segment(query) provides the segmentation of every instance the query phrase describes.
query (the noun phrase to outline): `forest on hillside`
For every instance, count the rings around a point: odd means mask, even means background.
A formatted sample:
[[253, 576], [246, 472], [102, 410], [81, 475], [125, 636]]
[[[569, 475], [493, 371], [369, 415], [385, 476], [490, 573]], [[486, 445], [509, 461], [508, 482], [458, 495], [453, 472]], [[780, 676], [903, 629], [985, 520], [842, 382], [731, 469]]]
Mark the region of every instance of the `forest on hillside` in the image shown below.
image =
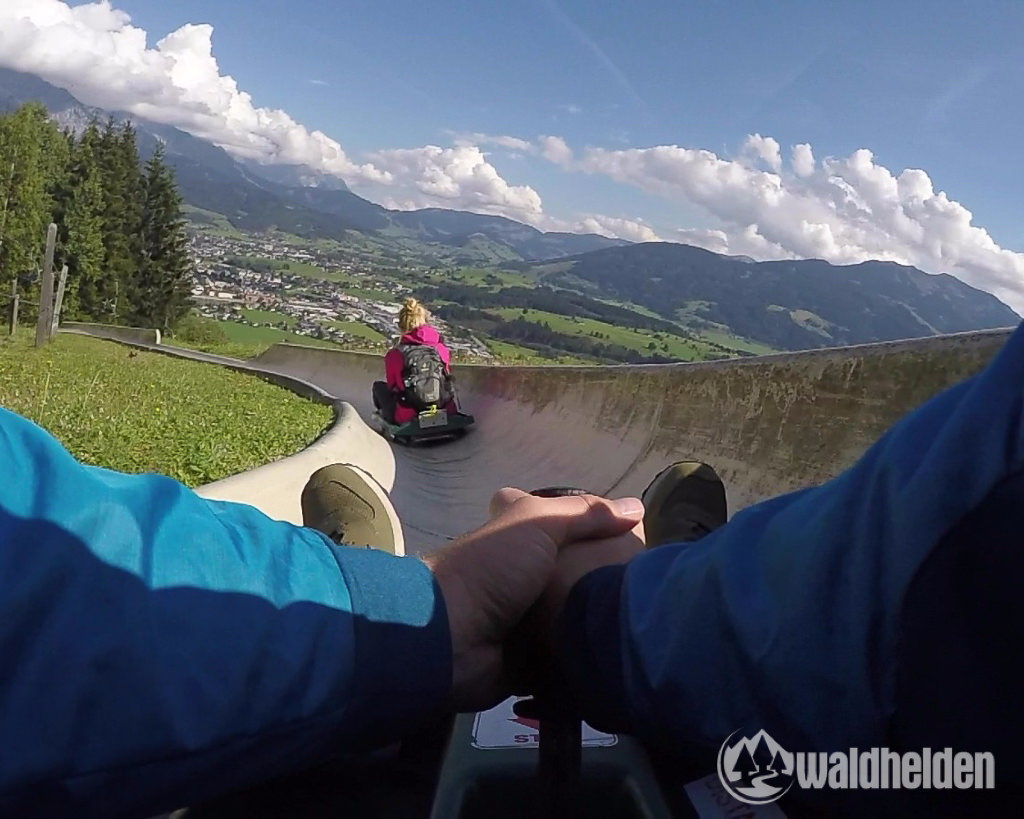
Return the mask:
[[60, 130], [50, 119], [44, 105], [30, 103], [9, 114], [0, 115], [0, 297], [10, 292], [12, 280], [29, 299], [38, 291], [47, 227], [52, 222], [58, 226], [56, 266], [69, 266], [63, 314], [70, 318], [171, 328], [189, 311], [192, 274], [181, 195], [160, 148], [142, 165], [132, 123], [92, 123], [78, 133]]

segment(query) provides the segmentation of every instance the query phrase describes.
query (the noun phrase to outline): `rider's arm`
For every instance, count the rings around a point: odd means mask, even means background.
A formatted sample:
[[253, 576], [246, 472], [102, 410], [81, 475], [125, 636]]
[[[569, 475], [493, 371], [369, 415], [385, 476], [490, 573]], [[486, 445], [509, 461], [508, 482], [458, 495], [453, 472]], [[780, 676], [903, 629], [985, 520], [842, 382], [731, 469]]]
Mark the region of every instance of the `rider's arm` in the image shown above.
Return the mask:
[[[1024, 469], [1022, 385], [1024, 381], [1024, 331], [1019, 329], [984, 373], [939, 395], [896, 425], [847, 472], [822, 486], [763, 502], [738, 513], [727, 525], [693, 544], [665, 546], [639, 555], [628, 564], [593, 571], [575, 586], [560, 620], [559, 650], [568, 680], [596, 727], [634, 731], [652, 743], [675, 748], [691, 742], [715, 749], [734, 731], [764, 729], [789, 749], [835, 750], [884, 744], [898, 716], [924, 697], [934, 702], [943, 689], [961, 693], [974, 685], [977, 696], [919, 718], [917, 725], [902, 724], [903, 737], [928, 729], [935, 736], [999, 730], [998, 719], [986, 726], [959, 717], [965, 707], [978, 708], [998, 690], [1015, 691], [1024, 680], [992, 671], [1000, 653], [987, 648], [995, 634], [981, 625], [985, 594], [940, 593], [943, 582], [954, 590], [976, 566], [997, 558], [991, 546], [998, 520], [955, 546], [965, 557], [942, 559], [954, 567], [943, 577], [935, 558], [949, 543], [944, 537], [972, 510], [987, 503]], [[954, 624], [934, 636], [942, 647], [924, 649], [904, 642], [909, 625], [923, 616], [907, 609], [907, 601], [945, 614]], [[1018, 638], [1022, 604], [1019, 595], [1001, 630]], [[950, 670], [948, 679], [911, 682], [927, 664]], [[1004, 570], [1019, 583], [1019, 560]], [[1023, 554], [1018, 545], [1000, 554]]]
[[419, 560], [336, 546], [315, 531], [271, 520], [250, 506], [203, 500], [176, 481], [155, 475], [125, 475], [79, 464], [47, 433], [24, 419], [0, 409], [0, 815], [147, 815], [295, 769], [328, 753], [388, 742], [441, 708], [451, 686], [451, 645], [445, 606], [430, 571]]

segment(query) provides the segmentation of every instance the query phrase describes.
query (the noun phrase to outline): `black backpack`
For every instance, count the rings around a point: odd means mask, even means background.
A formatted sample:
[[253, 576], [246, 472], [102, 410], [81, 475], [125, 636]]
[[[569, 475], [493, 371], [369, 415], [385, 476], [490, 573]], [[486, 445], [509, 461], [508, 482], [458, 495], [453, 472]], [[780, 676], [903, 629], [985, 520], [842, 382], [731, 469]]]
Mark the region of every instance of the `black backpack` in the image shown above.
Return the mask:
[[449, 375], [438, 351], [430, 345], [418, 344], [400, 344], [397, 349], [403, 353], [404, 365], [402, 374], [405, 388], [401, 396], [402, 402], [418, 411], [424, 411], [432, 406], [443, 407], [452, 401], [453, 393]]

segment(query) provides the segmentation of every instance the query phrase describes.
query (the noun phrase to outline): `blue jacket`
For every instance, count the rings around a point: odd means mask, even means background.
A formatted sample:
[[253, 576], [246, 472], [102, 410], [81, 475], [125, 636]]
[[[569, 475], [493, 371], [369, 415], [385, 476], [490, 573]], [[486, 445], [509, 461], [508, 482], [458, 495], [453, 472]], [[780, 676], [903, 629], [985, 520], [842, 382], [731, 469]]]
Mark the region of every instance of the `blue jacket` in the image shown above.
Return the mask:
[[388, 742], [443, 706], [450, 688], [451, 648], [446, 611], [431, 573], [420, 560], [336, 546], [318, 532], [271, 520], [250, 506], [203, 500], [176, 481], [155, 475], [133, 476], [78, 464], [47, 432], [17, 416], [0, 409], [0, 816], [93, 815], [149, 815], [297, 768], [328, 753]]
[[1021, 660], [1024, 614], [1024, 328], [1020, 327], [985, 372], [942, 393], [899, 422], [850, 469], [825, 485], [768, 500], [741, 511], [725, 526], [694, 543], [669, 545], [644, 553], [627, 565], [593, 571], [574, 588], [560, 623], [564, 670], [587, 718], [598, 728], [633, 731], [659, 748], [675, 753], [691, 747], [711, 761], [724, 739], [741, 728], [748, 737], [763, 728], [789, 751], [830, 751], [879, 746], [919, 751], [923, 746], [995, 753], [997, 784], [1024, 783], [1024, 664]]

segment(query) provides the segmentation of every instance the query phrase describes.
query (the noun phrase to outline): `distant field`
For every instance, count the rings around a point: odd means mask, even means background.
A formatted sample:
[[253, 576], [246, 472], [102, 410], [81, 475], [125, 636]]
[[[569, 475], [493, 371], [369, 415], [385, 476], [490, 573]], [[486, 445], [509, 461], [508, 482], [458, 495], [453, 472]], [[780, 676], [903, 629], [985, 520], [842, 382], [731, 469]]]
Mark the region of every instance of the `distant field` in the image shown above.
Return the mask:
[[36, 421], [57, 437], [76, 457], [87, 463], [128, 472], [160, 472], [194, 487], [266, 463], [303, 449], [326, 429], [332, 418], [331, 409], [310, 402], [271, 384], [218, 367], [135, 350], [114, 343], [75, 335], [59, 335], [52, 345], [37, 351], [32, 347], [30, 334], [24, 331], [13, 340], [0, 335], [0, 405]]
[[274, 258], [260, 255], [241, 255], [230, 257], [256, 269], [268, 267], [273, 270], [283, 273], [309, 277], [313, 278], [334, 279], [334, 275], [329, 275], [319, 266], [308, 262]]
[[593, 361], [587, 361], [568, 355], [561, 355], [555, 358], [549, 358], [541, 356], [534, 350], [503, 341], [487, 338], [485, 342], [488, 348], [498, 359], [500, 364], [514, 365], [588, 364], [593, 364]]
[[250, 321], [276, 324], [283, 322], [290, 327], [298, 323], [294, 317], [273, 311], [242, 308], [241, 312], [244, 317]]
[[445, 272], [435, 274], [427, 278], [433, 283], [449, 283], [470, 285], [493, 290], [514, 286], [528, 286], [535, 285], [536, 281], [533, 277], [521, 273], [496, 269], [466, 267], [456, 269], [452, 274]]
[[[338, 345], [332, 342], [309, 337], [271, 327], [255, 327], [230, 321], [210, 320], [211, 324], [216, 325], [223, 334], [223, 338], [216, 340], [188, 341], [178, 337], [168, 337], [166, 343], [239, 359], [249, 359], [257, 356], [275, 343], [284, 342], [337, 349]], [[280, 314], [269, 313], [275, 317], [284, 318]]]
[[762, 343], [742, 338], [726, 332], [707, 330], [702, 330], [698, 332], [701, 337], [729, 348], [758, 355], [765, 355], [778, 352], [778, 350]]
[[222, 327], [230, 342], [255, 346], [267, 346], [280, 342], [288, 342], [320, 347], [334, 348], [338, 346], [332, 342], [269, 327], [255, 327], [235, 322], [223, 321], [217, 323]]
[[646, 355], [658, 354], [678, 360], [703, 360], [716, 353], [713, 349], [697, 340], [692, 341], [663, 333], [656, 339], [654, 332], [621, 327], [592, 319], [570, 317], [532, 309], [504, 308], [488, 311], [501, 315], [507, 322], [519, 318], [539, 324], [547, 323], [553, 331], [590, 339], [598, 343], [616, 344]]
[[186, 217], [195, 225], [205, 232], [230, 238], [246, 238], [246, 234], [236, 229], [224, 215], [185, 204], [183, 208]]
[[351, 321], [332, 320], [321, 322], [326, 326], [332, 327], [346, 333], [359, 338], [374, 342], [387, 342], [388, 340], [385, 336], [375, 329], [357, 321]]
[[311, 263], [271, 258], [262, 256], [251, 255], [234, 257], [253, 266], [269, 265], [277, 272], [337, 283], [339, 291], [359, 298], [386, 302], [398, 300], [396, 296], [385, 290], [374, 287], [375, 282], [370, 278], [336, 270], [328, 271], [321, 267]]

